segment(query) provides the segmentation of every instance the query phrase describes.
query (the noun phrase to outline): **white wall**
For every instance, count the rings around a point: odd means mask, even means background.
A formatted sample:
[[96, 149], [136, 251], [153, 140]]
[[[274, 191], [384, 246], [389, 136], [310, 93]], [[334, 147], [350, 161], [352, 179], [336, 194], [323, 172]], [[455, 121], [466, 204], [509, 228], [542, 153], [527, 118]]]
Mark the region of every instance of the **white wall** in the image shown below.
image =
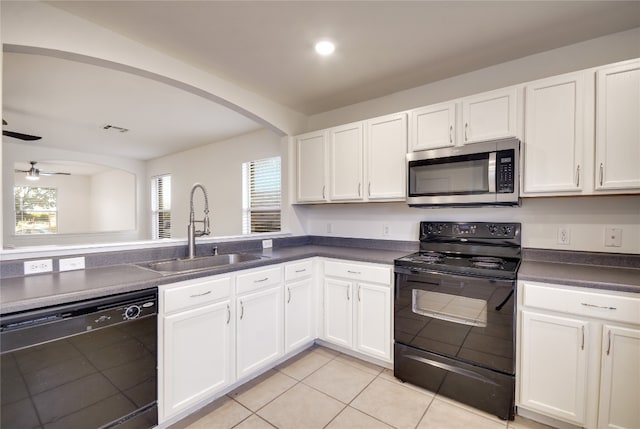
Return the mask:
[[121, 231], [132, 230], [136, 228], [136, 176], [121, 170], [108, 170], [91, 176], [90, 181], [91, 191], [90, 206], [90, 213], [91, 231]]
[[[412, 208], [403, 203], [380, 203], [301, 206], [297, 208], [305, 220], [305, 231], [311, 235], [416, 241], [418, 237], [418, 225], [420, 221], [473, 221], [522, 222], [522, 243], [524, 247], [552, 249], [621, 253], [640, 253], [640, 196], [618, 196], [559, 198], [524, 198], [521, 207], [466, 208]], [[613, 248], [604, 246], [604, 227], [622, 228], [622, 248]], [[570, 228], [570, 245], [557, 245], [557, 230], [560, 225]], [[389, 235], [383, 236], [383, 225], [388, 225]], [[330, 224], [332, 233], [326, 233]]]
[[[186, 238], [189, 219], [190, 190], [195, 182], [201, 183], [208, 192], [212, 235], [219, 236], [242, 235], [242, 162], [283, 155], [282, 171], [286, 171], [286, 160], [282, 152], [281, 137], [268, 129], [262, 130], [164, 157], [149, 161], [147, 165], [148, 183], [153, 176], [164, 174], [172, 174], [172, 238]], [[195, 220], [203, 219], [203, 197], [201, 191], [197, 190], [194, 196], [195, 208]], [[201, 229], [202, 225], [197, 223], [196, 228]]]

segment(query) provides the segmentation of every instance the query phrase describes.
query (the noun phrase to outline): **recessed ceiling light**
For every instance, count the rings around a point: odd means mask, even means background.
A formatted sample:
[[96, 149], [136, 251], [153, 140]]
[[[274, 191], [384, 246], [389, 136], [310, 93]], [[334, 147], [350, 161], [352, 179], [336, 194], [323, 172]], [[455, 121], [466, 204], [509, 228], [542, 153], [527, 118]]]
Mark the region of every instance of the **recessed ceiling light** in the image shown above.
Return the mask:
[[335, 49], [335, 45], [331, 42], [327, 40], [324, 40], [319, 42], [315, 44], [315, 49], [317, 53], [324, 56], [329, 55], [333, 53]]

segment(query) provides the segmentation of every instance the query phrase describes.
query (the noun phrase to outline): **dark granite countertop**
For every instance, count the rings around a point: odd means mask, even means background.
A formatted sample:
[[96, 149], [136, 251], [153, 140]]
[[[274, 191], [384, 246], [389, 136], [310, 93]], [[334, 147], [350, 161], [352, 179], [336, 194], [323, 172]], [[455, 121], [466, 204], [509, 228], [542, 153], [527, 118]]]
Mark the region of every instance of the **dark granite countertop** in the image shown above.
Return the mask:
[[411, 252], [406, 250], [387, 250], [364, 248], [318, 245], [302, 245], [245, 252], [260, 255], [263, 259], [186, 273], [164, 275], [134, 264], [123, 264], [85, 269], [81, 270], [16, 277], [3, 279], [0, 288], [0, 313], [5, 314], [99, 297], [114, 294], [144, 289], [185, 280], [275, 264], [317, 256], [392, 265], [393, 260]]
[[574, 252], [528, 249], [524, 249], [522, 262], [518, 274], [518, 279], [579, 287], [640, 293], [640, 255], [620, 255], [585, 252]]
[[[373, 247], [361, 247], [367, 240], [346, 239], [332, 240], [317, 238], [314, 243], [277, 247], [262, 250], [250, 249], [239, 249], [243, 253], [259, 255], [262, 259], [192, 272], [164, 275], [132, 263], [117, 263], [113, 265], [91, 267], [83, 270], [3, 278], [0, 287], [0, 314], [5, 314], [149, 288], [185, 280], [298, 260], [316, 256], [348, 260], [392, 265], [395, 259], [415, 251], [412, 244], [374, 243]], [[640, 255], [618, 255], [595, 253], [523, 249], [523, 258], [517, 279], [591, 288], [640, 293]]]

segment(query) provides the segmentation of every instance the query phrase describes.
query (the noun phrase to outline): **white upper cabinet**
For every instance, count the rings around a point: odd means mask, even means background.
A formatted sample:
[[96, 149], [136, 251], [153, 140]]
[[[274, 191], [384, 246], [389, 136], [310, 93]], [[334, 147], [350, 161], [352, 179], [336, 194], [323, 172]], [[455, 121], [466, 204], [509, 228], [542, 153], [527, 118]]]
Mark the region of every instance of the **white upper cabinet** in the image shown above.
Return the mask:
[[417, 151], [454, 146], [456, 141], [456, 102], [448, 102], [416, 109], [410, 111], [410, 126], [409, 147], [410, 151]]
[[325, 131], [317, 131], [296, 137], [297, 169], [297, 198], [298, 202], [321, 202], [326, 201], [327, 194], [326, 183], [326, 156], [326, 136]]
[[597, 71], [596, 108], [596, 154], [595, 171], [596, 175], [595, 190], [618, 190], [640, 188], [640, 59], [616, 65], [602, 68]]
[[356, 200], [363, 198], [363, 126], [362, 122], [355, 123], [333, 128], [329, 130], [330, 160], [330, 192], [329, 197], [331, 201]]
[[365, 198], [369, 200], [404, 200], [406, 195], [406, 164], [407, 142], [407, 116], [404, 112], [373, 119], [365, 122], [365, 141], [367, 186]]
[[[447, 102], [415, 109], [410, 112], [409, 133], [409, 151], [415, 151], [426, 150], [518, 136], [518, 87], [508, 87]], [[456, 117], [461, 110], [461, 118]]]
[[517, 90], [514, 86], [468, 97], [462, 98], [462, 139], [465, 144], [517, 136]]
[[566, 194], [580, 194], [584, 181], [582, 177], [584, 169], [583, 160], [584, 130], [584, 75], [580, 72], [528, 83], [525, 87], [525, 135], [523, 147], [523, 194], [539, 193]]
[[407, 135], [407, 113], [400, 113], [330, 128], [296, 137], [297, 181], [297, 203], [328, 202], [359, 202], [372, 200], [379, 201], [401, 201], [405, 199]]

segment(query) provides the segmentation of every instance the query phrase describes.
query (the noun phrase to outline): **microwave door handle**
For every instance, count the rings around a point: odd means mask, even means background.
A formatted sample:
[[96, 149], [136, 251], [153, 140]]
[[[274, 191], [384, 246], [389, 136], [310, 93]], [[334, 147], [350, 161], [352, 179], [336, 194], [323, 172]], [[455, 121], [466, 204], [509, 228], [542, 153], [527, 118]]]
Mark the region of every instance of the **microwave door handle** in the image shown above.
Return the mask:
[[496, 190], [496, 152], [489, 153], [488, 168], [488, 192], [491, 194], [495, 194]]

